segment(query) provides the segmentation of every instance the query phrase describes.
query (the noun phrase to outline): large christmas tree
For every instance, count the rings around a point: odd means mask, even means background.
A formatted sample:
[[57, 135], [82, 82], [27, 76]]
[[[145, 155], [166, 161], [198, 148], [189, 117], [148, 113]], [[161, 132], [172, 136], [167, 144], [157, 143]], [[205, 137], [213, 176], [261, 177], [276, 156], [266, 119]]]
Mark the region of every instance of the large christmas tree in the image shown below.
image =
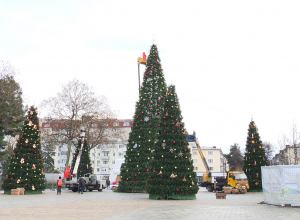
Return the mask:
[[268, 165], [268, 161], [260, 138], [256, 124], [252, 120], [249, 125], [246, 146], [246, 150], [244, 158], [243, 169], [248, 178], [249, 181], [250, 191], [258, 191], [262, 190], [261, 168], [261, 166], [265, 166]]
[[[85, 138], [83, 145], [82, 153], [80, 159], [78, 168], [77, 173], [77, 177], [83, 177], [84, 175], [89, 173], [92, 174], [93, 172], [92, 165], [91, 167], [90, 153], [87, 142], [87, 141]], [[76, 149], [75, 154], [72, 161], [71, 172], [71, 174], [73, 174], [74, 168], [77, 158], [79, 151], [81, 148], [82, 141], [80, 138], [78, 141], [78, 146]]]
[[146, 190], [146, 180], [148, 176], [147, 171], [149, 168], [149, 161], [151, 157], [151, 151], [153, 150], [154, 142], [156, 137], [160, 114], [163, 110], [160, 101], [166, 93], [166, 85], [156, 45], [152, 45], [147, 61], [147, 66], [144, 75], [139, 97], [139, 100], [136, 104], [136, 108], [134, 116], [134, 121], [129, 137], [125, 159], [125, 162], [121, 171], [121, 180], [119, 183], [119, 191], [128, 192], [138, 192]]
[[175, 199], [196, 199], [195, 193], [197, 195], [198, 190], [196, 174], [194, 171], [193, 162], [188, 144], [187, 135], [182, 119], [179, 101], [173, 85], [168, 88], [167, 95], [163, 102], [164, 111], [161, 115], [161, 118], [159, 126], [159, 134], [155, 142], [155, 146], [153, 152], [153, 159], [150, 160], [150, 168], [148, 174], [148, 186], [147, 190], [149, 194], [149, 199], [166, 199], [170, 198]]
[[24, 123], [22, 131], [13, 153], [13, 157], [11, 159], [8, 171], [5, 175], [5, 177], [2, 188], [4, 189], [6, 194], [10, 194], [11, 189], [21, 188], [25, 188], [25, 194], [40, 194], [45, 188], [45, 178], [43, 172], [43, 165], [41, 147], [40, 142], [39, 121], [37, 115], [37, 110], [33, 107], [31, 107], [28, 112], [28, 115]]

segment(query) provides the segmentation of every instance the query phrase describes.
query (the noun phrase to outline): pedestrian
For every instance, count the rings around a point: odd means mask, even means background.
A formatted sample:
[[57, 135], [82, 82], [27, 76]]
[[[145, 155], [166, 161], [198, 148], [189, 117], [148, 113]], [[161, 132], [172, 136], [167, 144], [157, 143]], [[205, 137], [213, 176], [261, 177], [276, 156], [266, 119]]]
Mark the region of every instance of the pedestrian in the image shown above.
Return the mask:
[[83, 190], [85, 189], [85, 181], [82, 176], [79, 180], [80, 190], [81, 188], [81, 194], [83, 194]]
[[79, 183], [80, 177], [77, 181], [78, 187], [78, 193], [80, 193], [80, 181]]
[[61, 177], [60, 175], [59, 178], [57, 181], [57, 195], [61, 195], [61, 188], [63, 184]]
[[109, 178], [107, 178], [106, 183], [107, 189], [110, 189], [110, 182]]

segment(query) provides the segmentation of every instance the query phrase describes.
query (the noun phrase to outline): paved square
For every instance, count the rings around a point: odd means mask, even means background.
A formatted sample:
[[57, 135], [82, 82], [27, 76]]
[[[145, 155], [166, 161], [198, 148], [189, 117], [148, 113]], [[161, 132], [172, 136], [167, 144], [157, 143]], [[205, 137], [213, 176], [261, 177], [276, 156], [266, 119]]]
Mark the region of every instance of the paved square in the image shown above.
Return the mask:
[[300, 208], [290, 207], [282, 207], [262, 204], [258, 204], [263, 201], [263, 193], [227, 194], [226, 199], [216, 199], [215, 193], [209, 193], [202, 187], [197, 195], [197, 200], [184, 200], [180, 201], [176, 200], [148, 200], [148, 193], [116, 193], [110, 190], [88, 192], [80, 194], [64, 189], [61, 195], [56, 195], [56, 191], [45, 190], [43, 194], [18, 196], [5, 195], [0, 191], [0, 219], [11, 220], [27, 220], [39, 219], [43, 220], [52, 219], [58, 219], [62, 220], [73, 219], [104, 219], [108, 220], [159, 219], [187, 219], [192, 220], [196, 219], [207, 220], [221, 220], [225, 219], [236, 220], [251, 220], [255, 219], [272, 220], [282, 219], [286, 220], [293, 219], [300, 219]]

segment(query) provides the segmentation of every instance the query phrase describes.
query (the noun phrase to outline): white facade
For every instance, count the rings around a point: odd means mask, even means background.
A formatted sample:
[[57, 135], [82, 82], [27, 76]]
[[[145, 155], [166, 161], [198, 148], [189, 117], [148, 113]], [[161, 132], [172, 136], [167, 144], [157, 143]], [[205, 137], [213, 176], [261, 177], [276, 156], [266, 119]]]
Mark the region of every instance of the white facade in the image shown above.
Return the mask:
[[[131, 130], [131, 126], [133, 121], [129, 119], [123, 120], [118, 120], [113, 123], [113, 126], [119, 130], [121, 134], [121, 139], [120, 137], [116, 138], [113, 134], [106, 134], [112, 136], [111, 143], [102, 145], [94, 148], [90, 150], [90, 154], [91, 164], [92, 165], [94, 174], [103, 175], [108, 177], [113, 169], [116, 160], [120, 159], [124, 159], [126, 153], [129, 134]], [[68, 144], [64, 144], [55, 146], [55, 156], [53, 157], [55, 169], [59, 170], [64, 172], [66, 168], [67, 156], [68, 148]], [[41, 132], [45, 131], [45, 129], [51, 132], [53, 125], [50, 126], [50, 122], [44, 119], [40, 121], [41, 125]], [[74, 156], [76, 148], [72, 145], [71, 150], [72, 154], [69, 161], [69, 166], [71, 165], [73, 156]]]

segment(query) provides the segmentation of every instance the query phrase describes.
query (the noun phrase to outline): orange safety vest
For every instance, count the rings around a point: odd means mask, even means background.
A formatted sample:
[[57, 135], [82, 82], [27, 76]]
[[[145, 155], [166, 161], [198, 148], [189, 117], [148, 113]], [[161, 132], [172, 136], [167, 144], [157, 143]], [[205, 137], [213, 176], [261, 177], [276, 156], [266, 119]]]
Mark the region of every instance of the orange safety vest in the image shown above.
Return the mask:
[[59, 179], [57, 185], [58, 186], [62, 186], [62, 179]]

